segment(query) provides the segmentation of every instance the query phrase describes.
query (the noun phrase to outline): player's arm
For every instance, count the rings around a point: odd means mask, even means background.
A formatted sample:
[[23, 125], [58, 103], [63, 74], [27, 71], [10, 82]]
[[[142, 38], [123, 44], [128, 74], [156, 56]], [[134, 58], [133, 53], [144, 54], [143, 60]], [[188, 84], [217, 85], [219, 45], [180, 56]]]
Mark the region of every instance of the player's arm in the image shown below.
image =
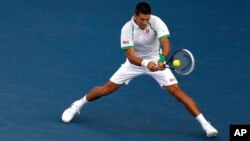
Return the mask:
[[156, 71], [157, 69], [157, 64], [154, 63], [149, 60], [144, 60], [141, 58], [136, 56], [135, 53], [134, 48], [130, 48], [125, 50], [125, 54], [128, 59], [130, 62], [131, 63], [138, 66], [143, 66], [147, 67], [150, 71]]
[[166, 57], [169, 55], [171, 47], [170, 49], [170, 40], [169, 42], [170, 33], [167, 26], [159, 17], [155, 16], [153, 16], [152, 25], [152, 26], [155, 30], [157, 34], [157, 36], [160, 42], [162, 48], [162, 52], [160, 53], [162, 53], [159, 60], [158, 65], [159, 67], [158, 68], [159, 70], [163, 70], [164, 68], [164, 64], [166, 60]]
[[160, 42], [162, 46], [162, 55], [167, 57], [169, 54], [171, 49], [170, 44], [170, 42], [168, 38], [166, 37], [163, 38], [162, 39], [161, 37]]
[[125, 50], [125, 54], [128, 59], [130, 62], [131, 63], [138, 66], [142, 66], [142, 63], [143, 59], [139, 57], [136, 56], [134, 50], [134, 48], [130, 48]]
[[[169, 54], [171, 49], [170, 45], [170, 41], [169, 41], [168, 37], [162, 37], [164, 38], [160, 38], [160, 42], [162, 47], [162, 52], [161, 57], [167, 57]], [[164, 70], [165, 69], [164, 65], [164, 61], [160, 61], [162, 59], [159, 60], [158, 65], [158, 69], [160, 70]], [[165, 59], [166, 61], [166, 58]]]

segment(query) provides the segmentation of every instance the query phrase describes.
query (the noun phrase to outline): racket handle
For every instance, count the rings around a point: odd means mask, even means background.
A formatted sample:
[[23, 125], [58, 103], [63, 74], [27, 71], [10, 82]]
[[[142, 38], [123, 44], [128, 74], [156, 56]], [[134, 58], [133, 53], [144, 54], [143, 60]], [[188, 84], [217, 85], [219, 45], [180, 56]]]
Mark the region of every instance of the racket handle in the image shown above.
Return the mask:
[[171, 67], [167, 64], [164, 64], [165, 69], [166, 68], [173, 69], [173, 67]]

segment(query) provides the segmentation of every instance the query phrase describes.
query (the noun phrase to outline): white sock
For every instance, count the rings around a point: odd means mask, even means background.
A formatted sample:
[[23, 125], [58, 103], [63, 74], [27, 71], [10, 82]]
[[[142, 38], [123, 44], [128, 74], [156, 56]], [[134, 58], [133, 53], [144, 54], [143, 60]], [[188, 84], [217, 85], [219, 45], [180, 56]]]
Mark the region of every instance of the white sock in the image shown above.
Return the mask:
[[80, 105], [77, 105], [81, 108], [87, 103], [88, 103], [87, 99], [86, 98], [86, 94], [85, 96], [78, 100], [76, 101], [80, 103], [77, 103]]
[[202, 127], [204, 129], [207, 124], [209, 124], [207, 120], [206, 120], [202, 114], [200, 114], [195, 118], [198, 120]]
[[83, 105], [87, 103], [88, 102], [86, 97], [87, 95], [84, 96], [84, 97], [80, 99], [83, 104]]

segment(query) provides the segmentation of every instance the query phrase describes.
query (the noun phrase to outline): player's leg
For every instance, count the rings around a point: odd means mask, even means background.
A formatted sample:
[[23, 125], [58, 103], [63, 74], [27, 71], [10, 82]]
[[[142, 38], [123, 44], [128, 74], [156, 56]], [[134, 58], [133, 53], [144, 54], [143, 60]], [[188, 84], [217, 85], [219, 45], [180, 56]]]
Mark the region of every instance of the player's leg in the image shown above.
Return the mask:
[[91, 91], [90, 91], [82, 98], [72, 103], [70, 107], [65, 110], [62, 115], [62, 121], [66, 123], [70, 122], [78, 112], [79, 114], [81, 109], [87, 102], [91, 102], [95, 100], [101, 98], [99, 97], [105, 96], [110, 94], [116, 90], [121, 86], [121, 84], [117, 84], [110, 81], [107, 82], [107, 83], [101, 86], [94, 87]]
[[111, 81], [108, 81], [105, 85], [101, 86], [94, 87], [91, 91], [86, 94], [86, 100], [89, 102], [91, 102], [97, 99], [98, 99], [103, 96], [106, 96], [112, 93], [118, 89], [121, 85], [122, 84], [117, 84]]
[[79, 113], [80, 109], [88, 102], [91, 102], [96, 100], [103, 96], [109, 95], [110, 94], [118, 89], [118, 88], [124, 84], [128, 84], [130, 80], [137, 76], [138, 75], [142, 74], [144, 71], [139, 67], [134, 67], [136, 66], [129, 64], [131, 63], [125, 63], [117, 70], [107, 83], [101, 86], [94, 87], [91, 91], [90, 91], [82, 98], [72, 103], [70, 107], [65, 110], [62, 115], [62, 118], [63, 122], [67, 122], [66, 123], [71, 121], [76, 113]]
[[174, 97], [175, 97], [175, 99], [183, 104], [192, 116], [196, 118], [199, 122], [206, 133], [206, 134], [208, 137], [212, 137], [217, 136], [218, 132], [204, 117], [200, 111], [195, 101], [183, 91], [180, 87], [178, 83], [174, 84], [166, 86], [165, 87], [170, 94]]
[[164, 71], [150, 72], [147, 73], [152, 76], [161, 86], [167, 89], [170, 94], [174, 96], [177, 100], [184, 104], [189, 112], [195, 117], [199, 115], [200, 113], [200, 112], [197, 105], [196, 104], [191, 98], [182, 91], [178, 84], [178, 82], [175, 77], [170, 70], [171, 69], [165, 69]]
[[164, 86], [167, 90], [173, 97], [180, 102], [185, 106], [192, 116], [196, 117], [201, 113], [197, 105], [194, 100], [185, 93], [180, 87], [178, 83], [175, 84], [167, 86]]
[[171, 71], [169, 70], [171, 69], [165, 69], [164, 71], [150, 72], [147, 73], [152, 76], [160, 85], [162, 87], [166, 88], [169, 93], [184, 105], [191, 115], [197, 119], [205, 131], [208, 137], [216, 136], [218, 133], [218, 131], [212, 126], [209, 123], [204, 117], [201, 113], [198, 106], [197, 106], [196, 102], [181, 89], [175, 77]]

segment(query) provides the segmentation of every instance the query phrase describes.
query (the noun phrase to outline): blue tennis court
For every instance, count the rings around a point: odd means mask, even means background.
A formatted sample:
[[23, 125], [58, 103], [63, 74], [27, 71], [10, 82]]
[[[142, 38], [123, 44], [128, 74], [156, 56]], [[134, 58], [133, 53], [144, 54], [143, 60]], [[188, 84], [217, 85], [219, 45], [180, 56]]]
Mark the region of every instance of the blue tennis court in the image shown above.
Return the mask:
[[152, 5], [153, 13], [165, 21], [171, 33], [172, 52], [177, 49], [186, 48], [193, 52], [196, 60], [196, 66], [194, 72], [186, 76], [176, 75], [181, 86], [197, 103], [205, 116], [219, 131], [219, 136], [211, 139], [207, 138], [196, 120], [189, 115], [185, 108], [167, 93], [151, 78], [147, 76], [139, 76], [116, 92], [95, 102], [86, 105], [79, 116], [70, 124], [61, 123], [61, 114], [73, 101], [81, 97], [93, 87], [105, 83], [126, 59], [120, 48], [120, 31], [123, 25], [132, 17], [137, 0], [110, 1], [93, 0], [89, 1], [79, 0], [45, 0], [41, 1], [31, 0], [0, 0], [0, 110], [0, 135], [1, 141], [58, 141], [79, 140], [98, 141], [102, 140], [109, 141], [181, 141], [208, 140], [225, 141], [229, 140], [229, 124], [250, 124], [250, 118], [250, 72], [249, 36], [250, 28], [250, 2], [245, 0], [234, 1], [230, 0], [190, 1], [173, 1], [153, 0], [147, 1]]

